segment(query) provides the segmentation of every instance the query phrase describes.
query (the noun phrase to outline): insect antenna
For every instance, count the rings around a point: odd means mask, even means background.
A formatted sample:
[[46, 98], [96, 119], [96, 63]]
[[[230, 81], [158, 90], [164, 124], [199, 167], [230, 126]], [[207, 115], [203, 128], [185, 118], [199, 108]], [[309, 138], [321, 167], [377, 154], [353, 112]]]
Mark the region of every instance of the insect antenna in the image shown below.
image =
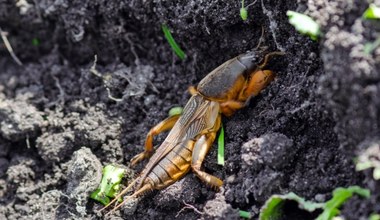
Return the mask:
[[265, 55], [264, 60], [258, 67], [260, 69], [264, 68], [267, 64], [270, 57], [278, 55], [276, 56], [280, 56], [285, 55], [285, 52], [279, 51], [274, 51], [276, 52], [272, 52]]
[[[106, 216], [110, 214], [118, 209], [122, 206], [128, 201], [132, 198], [135, 198], [141, 194], [142, 194], [148, 191], [148, 190], [152, 190], [152, 185], [148, 184], [144, 184], [146, 185], [142, 185], [144, 186], [142, 187], [137, 191], [130, 196], [127, 197], [123, 202], [119, 204], [106, 214]], [[123, 192], [125, 191], [124, 189]]]
[[[101, 209], [98, 211], [101, 212], [106, 209], [113, 204], [122, 196], [128, 192], [135, 184], [137, 180], [138, 179], [134, 179], [128, 186], [128, 187], [118, 194], [111, 202]], [[109, 214], [108, 212], [107, 214]]]

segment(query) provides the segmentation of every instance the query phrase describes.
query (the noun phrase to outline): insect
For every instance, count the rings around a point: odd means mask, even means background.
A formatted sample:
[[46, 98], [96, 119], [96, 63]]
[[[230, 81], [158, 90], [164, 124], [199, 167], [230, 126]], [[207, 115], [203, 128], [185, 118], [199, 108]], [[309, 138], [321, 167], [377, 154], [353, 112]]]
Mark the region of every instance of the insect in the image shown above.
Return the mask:
[[[130, 161], [132, 166], [145, 159], [151, 158], [139, 176], [135, 179], [109, 204], [105, 208], [111, 205], [130, 190], [133, 189], [134, 193], [126, 198], [127, 199], [115, 207], [111, 212], [117, 209], [131, 198], [136, 198], [149, 191], [162, 189], [172, 184], [178, 180], [191, 170], [204, 182], [214, 188], [218, 188], [224, 184], [222, 180], [201, 170], [201, 165], [213, 143], [217, 133], [221, 125], [221, 115], [231, 116], [237, 110], [244, 107], [247, 101], [250, 97], [258, 95], [274, 78], [274, 73], [266, 68], [269, 60], [272, 56], [285, 54], [282, 52], [273, 52], [267, 53], [257, 49], [240, 55], [225, 62], [211, 72], [202, 79], [196, 87], [190, 87], [189, 90], [192, 96], [185, 106], [181, 115], [170, 116], [152, 128], [146, 136], [145, 147], [145, 151], [137, 155]], [[170, 129], [171, 130], [166, 138], [154, 154], [153, 140], [154, 136]]]

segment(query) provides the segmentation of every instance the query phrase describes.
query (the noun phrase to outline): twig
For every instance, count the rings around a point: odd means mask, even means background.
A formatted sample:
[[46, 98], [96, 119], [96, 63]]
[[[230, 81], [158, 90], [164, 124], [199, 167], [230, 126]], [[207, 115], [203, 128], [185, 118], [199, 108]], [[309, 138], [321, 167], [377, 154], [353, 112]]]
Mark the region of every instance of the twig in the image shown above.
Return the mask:
[[26, 138], [26, 144], [28, 149], [30, 149], [31, 148], [30, 143], [29, 136], [27, 133]]
[[131, 51], [132, 53], [135, 57], [135, 63], [138, 65], [140, 63], [139, 58], [135, 49], [135, 45], [132, 40], [131, 40], [129, 36], [133, 35], [131, 34], [133, 33], [127, 33], [125, 36], [126, 39], [130, 46]]
[[184, 201], [182, 202], [186, 205], [176, 214], [175, 218], [177, 218], [181, 212], [182, 213], [185, 209], [191, 209], [197, 213], [201, 215], [205, 214], [204, 213], [200, 211], [195, 207], [194, 206], [189, 204]]
[[55, 84], [58, 89], [60, 94], [59, 95], [58, 101], [59, 100], [61, 105], [63, 106], [65, 99], [64, 101], [65, 93], [62, 87], [58, 78], [52, 74], [51, 74], [55, 82]]
[[206, 23], [206, 16], [204, 16], [203, 23], [206, 31], [208, 35], [211, 35], [210, 31]]
[[281, 46], [277, 40], [277, 36], [275, 32], [277, 31], [278, 27], [278, 25], [274, 18], [272, 18], [273, 16], [273, 12], [267, 9], [264, 4], [263, 0], [261, 0], [261, 4], [263, 12], [268, 18], [269, 22], [269, 27], [272, 33], [272, 36], [277, 48], [281, 50], [279, 51], [285, 51], [284, 47], [282, 45]]
[[110, 90], [107, 86], [106, 89], [108, 94], [108, 98], [114, 101], [119, 102], [123, 101], [123, 98], [117, 98], [113, 96], [112, 95]]
[[7, 38], [7, 34], [9, 33], [2, 31], [1, 27], [0, 29], [0, 34], [3, 41], [5, 45], [5, 46], [13, 59], [17, 64], [21, 66], [23, 65], [22, 63], [15, 54], [12, 48], [10, 43]]
[[256, 0], [250, 4], [244, 7], [247, 8], [253, 5], [258, 1]]
[[299, 106], [301, 107], [298, 107], [290, 111], [287, 111], [287, 113], [294, 114], [299, 111], [308, 107], [316, 104], [317, 103], [313, 102], [306, 101], [304, 102]]
[[59, 79], [51, 73], [50, 74], [51, 76], [55, 82], [55, 86], [58, 88], [59, 92], [58, 99], [49, 103], [48, 103], [45, 105], [49, 107], [52, 106], [57, 105], [58, 102], [62, 107], [64, 105], [65, 99], [65, 94], [64, 90], [61, 85]]
[[106, 80], [105, 77], [103, 77], [101, 73], [98, 73], [100, 72], [96, 70], [97, 59], [97, 55], [95, 55], [94, 58], [94, 62], [90, 69], [90, 72], [96, 76], [100, 78], [102, 78], [104, 86], [106, 89], [108, 94], [108, 98], [114, 101], [119, 102], [123, 101], [123, 98], [116, 98], [113, 96], [112, 95], [110, 90], [107, 86], [106, 84]]
[[90, 69], [90, 72], [97, 76], [101, 78], [103, 78], [101, 74], [96, 70], [97, 60], [97, 55], [94, 55], [94, 62]]

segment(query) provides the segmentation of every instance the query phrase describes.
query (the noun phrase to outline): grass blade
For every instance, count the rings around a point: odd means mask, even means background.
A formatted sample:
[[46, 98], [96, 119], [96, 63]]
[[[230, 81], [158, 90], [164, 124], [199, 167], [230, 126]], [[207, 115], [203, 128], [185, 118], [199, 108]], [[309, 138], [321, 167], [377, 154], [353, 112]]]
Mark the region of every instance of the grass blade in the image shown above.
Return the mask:
[[179, 58], [183, 60], [185, 57], [186, 56], [183, 50], [181, 49], [172, 36], [170, 31], [167, 26], [168, 25], [163, 24], [162, 26], [162, 30], [164, 33], [164, 35], [171, 47]]
[[224, 144], [225, 146], [224, 139], [224, 129], [222, 124], [220, 131], [220, 133], [218, 139], [218, 147], [217, 160], [217, 164], [224, 166], [225, 162], [224, 157]]
[[250, 212], [241, 210], [239, 210], [239, 215], [241, 218], [250, 219], [251, 217], [251, 216]]

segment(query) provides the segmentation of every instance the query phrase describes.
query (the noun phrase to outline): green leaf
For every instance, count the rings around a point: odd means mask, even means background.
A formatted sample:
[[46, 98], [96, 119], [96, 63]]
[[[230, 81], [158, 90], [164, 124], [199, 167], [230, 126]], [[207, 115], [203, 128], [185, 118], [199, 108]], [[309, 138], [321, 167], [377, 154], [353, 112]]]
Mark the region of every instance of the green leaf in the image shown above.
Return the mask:
[[309, 201], [306, 201], [304, 198], [300, 197], [294, 193], [290, 192], [292, 193], [290, 193], [286, 195], [285, 196], [286, 199], [295, 201], [299, 204], [299, 208], [310, 212], [314, 212], [315, 210], [323, 207], [323, 203], [317, 203]]
[[380, 214], [378, 214], [374, 213], [370, 215], [368, 219], [369, 220], [380, 220]]
[[179, 58], [183, 60], [185, 57], [186, 56], [183, 50], [181, 49], [172, 36], [170, 31], [166, 25], [164, 23], [162, 26], [162, 30], [164, 33], [164, 35], [171, 47]]
[[320, 28], [319, 24], [314, 21], [313, 19], [306, 15], [292, 11], [287, 11], [287, 15], [289, 18], [289, 23], [293, 25], [296, 29], [300, 33], [308, 35], [312, 40], [316, 40], [321, 34]]
[[105, 205], [107, 205], [110, 201], [109, 197], [110, 198], [115, 198], [118, 193], [121, 187], [120, 186], [121, 181], [125, 174], [125, 169], [113, 166], [114, 165], [108, 165], [103, 168], [103, 175], [99, 188], [90, 195], [91, 198], [100, 202]]
[[[373, 178], [376, 180], [380, 179], [380, 161], [378, 157], [380, 153], [380, 148], [379, 150], [378, 144], [374, 144], [370, 146], [365, 150], [365, 151], [361, 153], [356, 161], [356, 170], [359, 171], [365, 170], [371, 168], [373, 168]], [[380, 44], [380, 37], [379, 39], [378, 38]]]
[[181, 107], [174, 107], [170, 109], [168, 113], [169, 115], [169, 117], [176, 115], [181, 115], [183, 111], [183, 108]]
[[354, 193], [355, 193], [365, 198], [369, 198], [370, 196], [370, 192], [368, 189], [364, 189], [358, 186], [350, 186], [352, 187], [344, 188], [336, 188], [333, 192], [333, 196], [330, 200], [325, 203], [324, 210], [318, 217], [317, 220], [330, 220], [335, 216], [340, 213], [339, 208], [342, 204], [352, 197]]
[[103, 190], [104, 190], [105, 194], [110, 197], [115, 197], [117, 193], [115, 190], [121, 182], [122, 178], [123, 178], [125, 173], [125, 169], [117, 167], [111, 165], [107, 165], [103, 170], [103, 178], [102, 180], [100, 189]]
[[243, 218], [250, 219], [251, 217], [251, 216], [250, 212], [245, 211], [241, 210], [239, 210], [239, 216]]
[[259, 218], [261, 220], [279, 220], [282, 214], [283, 205], [285, 204], [283, 199], [278, 195], [273, 195], [268, 199], [263, 207], [262, 207]]
[[286, 200], [289, 200], [297, 202], [299, 204], [299, 208], [307, 211], [312, 212], [323, 207], [324, 203], [318, 203], [307, 201], [303, 198], [299, 196], [292, 192], [284, 195], [274, 195], [269, 198], [266, 202], [264, 206], [262, 207], [259, 219], [262, 220], [276, 220], [281, 218], [283, 205], [285, 204]]
[[37, 46], [41, 45], [40, 44], [40, 42], [38, 38], [33, 38], [32, 41], [32, 45]]
[[380, 7], [378, 7], [374, 4], [370, 4], [370, 5], [363, 14], [363, 18], [366, 19], [380, 19]]
[[364, 162], [359, 162], [357, 163], [355, 169], [356, 167], [356, 171], [360, 171], [371, 168], [373, 165], [371, 161], [362, 161]]
[[340, 212], [339, 208], [347, 199], [351, 198], [354, 193], [366, 198], [370, 198], [370, 194], [369, 190], [361, 188], [357, 186], [353, 186], [346, 188], [338, 188], [333, 191], [333, 196], [330, 200], [325, 203], [319, 203], [308, 201], [292, 192], [285, 195], [274, 195], [270, 197], [262, 208], [260, 213], [259, 220], [276, 220], [281, 219], [283, 212], [283, 207], [286, 201], [289, 200], [297, 202], [300, 209], [305, 210], [309, 212], [313, 212], [318, 209], [323, 209], [323, 212], [318, 216], [317, 220], [330, 220]]
[[367, 54], [369, 54], [379, 46], [380, 46], [380, 36], [379, 38], [374, 41], [375, 42], [370, 43], [366, 43], [364, 46], [364, 52]]
[[373, 177], [375, 180], [379, 180], [380, 178], [380, 168], [376, 167], [378, 168], [374, 168], [373, 173]]
[[217, 164], [224, 166], [225, 162], [224, 157], [224, 148], [225, 144], [224, 139], [224, 129], [222, 124], [220, 131], [220, 133], [218, 139], [218, 147], [217, 160]]
[[97, 190], [92, 193], [91, 192], [90, 198], [91, 198], [102, 203], [103, 205], [107, 205], [110, 201], [110, 200], [103, 192], [102, 193], [100, 189], [97, 189]]

